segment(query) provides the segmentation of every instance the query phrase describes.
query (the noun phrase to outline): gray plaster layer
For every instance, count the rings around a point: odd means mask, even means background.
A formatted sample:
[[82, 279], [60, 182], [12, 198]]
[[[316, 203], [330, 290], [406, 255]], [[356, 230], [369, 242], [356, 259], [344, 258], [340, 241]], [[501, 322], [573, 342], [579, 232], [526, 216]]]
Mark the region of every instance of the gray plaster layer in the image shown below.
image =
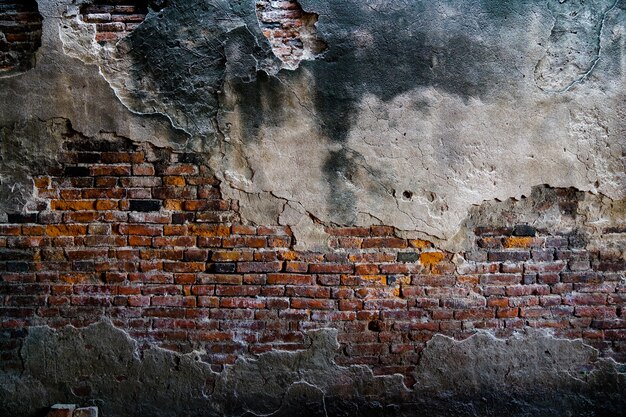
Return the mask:
[[[368, 225], [374, 221], [448, 240], [458, 229], [472, 206], [487, 200], [526, 196], [533, 185], [546, 184], [600, 193], [614, 199], [623, 198], [626, 188], [623, 175], [624, 124], [623, 25], [626, 15], [620, 5], [614, 2], [598, 5], [583, 2], [576, 7], [558, 2], [412, 2], [397, 9], [386, 3], [341, 2], [330, 5], [304, 0], [304, 8], [319, 13], [318, 32], [330, 47], [322, 59], [301, 64], [299, 70], [256, 79], [256, 87], [227, 79], [221, 117], [226, 145], [224, 175], [227, 184], [243, 192], [274, 196], [301, 204], [304, 211], [325, 223]], [[559, 25], [591, 27], [571, 39], [555, 39]], [[556, 88], [568, 86], [559, 94], [539, 84], [539, 74]], [[267, 221], [260, 209], [257, 221]], [[259, 99], [249, 97], [261, 88]]]
[[153, 347], [142, 349], [122, 331], [113, 327], [109, 322], [102, 322], [83, 329], [69, 327], [58, 330], [43, 327], [31, 328], [22, 348], [23, 372], [0, 375], [0, 414], [15, 416], [30, 416], [39, 409], [54, 403], [73, 403], [97, 405], [104, 416], [258, 416], [262, 415], [289, 416], [295, 412], [307, 416], [462, 416], [495, 415], [504, 411], [513, 416], [572, 415], [624, 415], [626, 381], [623, 367], [609, 360], [599, 359], [595, 350], [579, 341], [558, 340], [544, 332], [529, 330], [508, 339], [498, 339], [487, 333], [480, 333], [460, 342], [438, 335], [427, 344], [415, 374], [417, 383], [411, 390], [403, 385], [401, 376], [375, 377], [366, 366], [341, 367], [334, 362], [334, 356], [340, 353], [335, 330], [325, 329], [308, 332], [307, 349], [293, 352], [277, 351], [254, 356], [243, 357], [220, 373], [211, 372], [209, 365], [199, 360], [199, 353], [182, 355]]
[[27, 119], [13, 124], [0, 127], [0, 193], [3, 197], [0, 201], [0, 219], [7, 212], [15, 212], [20, 210], [33, 200], [33, 174], [43, 174], [58, 165], [55, 156], [59, 153], [63, 139], [63, 135], [67, 133], [66, 119], [53, 119], [46, 121], [40, 121], [36, 119]]
[[494, 199], [520, 198], [538, 184], [575, 188], [619, 200], [626, 195], [624, 168], [625, 124], [625, 34], [626, 8], [622, 1], [492, 1], [446, 0], [401, 3], [346, 1], [332, 3], [302, 0], [304, 11], [318, 14], [317, 36], [329, 46], [324, 53], [292, 70], [284, 68], [260, 30], [253, 0], [172, 1], [160, 11], [151, 10], [143, 24], [117, 44], [97, 45], [94, 25], [83, 23], [78, 15], [83, 0], [39, 0], [44, 32], [34, 70], [0, 81], [0, 98], [15, 105], [0, 107], [0, 126], [66, 117], [75, 129], [89, 136], [104, 130], [136, 140], [205, 152], [221, 179], [224, 196], [248, 202], [243, 219], [260, 225], [291, 222], [300, 248], [325, 246], [320, 224], [364, 225], [383, 223], [446, 243], [459, 232], [472, 207]]

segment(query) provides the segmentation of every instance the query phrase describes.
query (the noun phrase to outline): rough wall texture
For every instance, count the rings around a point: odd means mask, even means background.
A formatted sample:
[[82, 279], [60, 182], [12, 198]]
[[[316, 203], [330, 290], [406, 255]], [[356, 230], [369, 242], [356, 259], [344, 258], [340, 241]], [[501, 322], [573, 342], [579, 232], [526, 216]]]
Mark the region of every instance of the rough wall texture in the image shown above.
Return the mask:
[[[626, 166], [625, 41], [626, 4], [622, 1], [480, 1], [446, 0], [419, 2], [196, 0], [40, 0], [19, 14], [23, 3], [0, 1], [0, 53], [0, 371], [0, 415], [35, 416], [55, 402], [97, 406], [103, 416], [244, 416], [264, 415], [375, 416], [626, 415]], [[6, 33], [20, 33], [28, 43], [15, 48]]]

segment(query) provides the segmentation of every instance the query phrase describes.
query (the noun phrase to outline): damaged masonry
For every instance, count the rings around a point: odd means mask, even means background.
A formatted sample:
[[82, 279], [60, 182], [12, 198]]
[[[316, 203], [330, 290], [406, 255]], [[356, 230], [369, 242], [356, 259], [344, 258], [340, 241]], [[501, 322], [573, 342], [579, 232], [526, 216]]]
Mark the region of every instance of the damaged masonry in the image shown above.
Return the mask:
[[626, 416], [626, 4], [620, 0], [441, 0], [412, 2], [285, 0], [0, 0], [0, 416], [319, 416]]

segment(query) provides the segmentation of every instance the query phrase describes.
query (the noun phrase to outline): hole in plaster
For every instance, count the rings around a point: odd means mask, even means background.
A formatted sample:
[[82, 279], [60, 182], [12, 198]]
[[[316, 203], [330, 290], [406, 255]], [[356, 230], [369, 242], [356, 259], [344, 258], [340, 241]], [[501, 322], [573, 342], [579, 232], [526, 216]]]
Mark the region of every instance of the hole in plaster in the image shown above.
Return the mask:
[[126, 36], [138, 27], [145, 19], [149, 9], [158, 11], [167, 6], [168, 0], [97, 0], [90, 4], [87, 4], [81, 7], [80, 14], [81, 20], [86, 23], [96, 24], [96, 41], [101, 44], [114, 43]]
[[36, 0], [5, 0], [0, 2], [0, 76], [7, 76], [28, 71], [35, 66], [35, 53], [41, 45], [42, 27], [42, 17], [38, 10]]
[[285, 68], [296, 69], [302, 60], [313, 60], [327, 49], [327, 44], [318, 37], [316, 25], [319, 16], [314, 13], [305, 12], [296, 0], [281, 0], [277, 1], [259, 0], [256, 3], [256, 12], [259, 23], [265, 37], [269, 40], [274, 54], [282, 61]]
[[413, 192], [406, 190], [402, 192], [402, 194], [405, 199], [411, 199], [413, 196]]

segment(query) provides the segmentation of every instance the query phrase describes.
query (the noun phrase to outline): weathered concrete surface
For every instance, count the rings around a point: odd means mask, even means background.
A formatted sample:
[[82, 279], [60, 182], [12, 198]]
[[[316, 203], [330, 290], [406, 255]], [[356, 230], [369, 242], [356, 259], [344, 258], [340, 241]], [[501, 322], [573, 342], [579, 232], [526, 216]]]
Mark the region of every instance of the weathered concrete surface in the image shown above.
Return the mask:
[[182, 355], [153, 347], [142, 349], [122, 331], [116, 329], [107, 321], [81, 329], [69, 327], [56, 331], [46, 327], [32, 328], [22, 348], [24, 372], [1, 375], [0, 393], [1, 415], [28, 416], [50, 404], [65, 402], [97, 405], [104, 416], [134, 416], [148, 414], [152, 416], [288, 416], [296, 414], [308, 416], [481, 416], [505, 413], [515, 416], [574, 415], [581, 416], [624, 415], [624, 396], [626, 392], [626, 369], [612, 361], [598, 358], [596, 350], [580, 342], [555, 339], [545, 332], [535, 330], [507, 339], [498, 339], [483, 332], [460, 342], [440, 335], [428, 343], [415, 376], [418, 383], [411, 389], [403, 385], [401, 376], [376, 377], [364, 366], [341, 367], [333, 361], [337, 353], [336, 330], [325, 329], [308, 332], [308, 349], [294, 352], [278, 351], [240, 359], [220, 373], [211, 372], [209, 365], [200, 361], [197, 353]]

